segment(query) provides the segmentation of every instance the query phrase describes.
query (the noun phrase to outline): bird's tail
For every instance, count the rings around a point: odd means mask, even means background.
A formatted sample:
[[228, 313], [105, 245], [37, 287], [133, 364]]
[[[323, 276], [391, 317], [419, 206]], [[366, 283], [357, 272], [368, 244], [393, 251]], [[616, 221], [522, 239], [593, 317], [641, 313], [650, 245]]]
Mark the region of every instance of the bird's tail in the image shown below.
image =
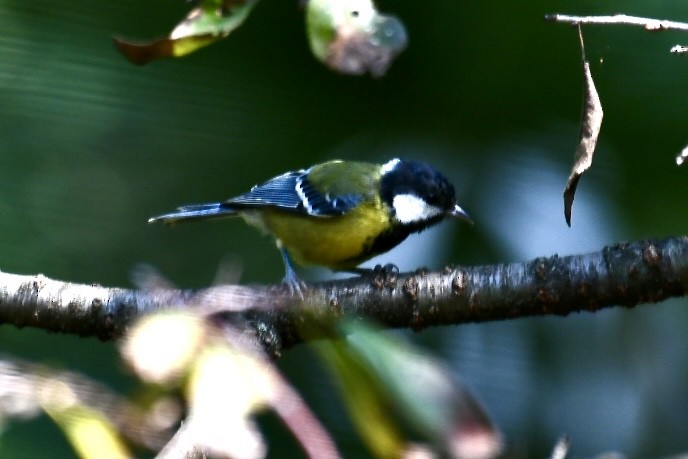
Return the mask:
[[210, 204], [189, 205], [180, 207], [174, 212], [153, 217], [148, 220], [148, 223], [161, 222], [168, 224], [173, 224], [186, 221], [206, 219], [214, 219], [231, 217], [237, 215], [237, 209], [224, 205], [221, 203], [208, 203]]

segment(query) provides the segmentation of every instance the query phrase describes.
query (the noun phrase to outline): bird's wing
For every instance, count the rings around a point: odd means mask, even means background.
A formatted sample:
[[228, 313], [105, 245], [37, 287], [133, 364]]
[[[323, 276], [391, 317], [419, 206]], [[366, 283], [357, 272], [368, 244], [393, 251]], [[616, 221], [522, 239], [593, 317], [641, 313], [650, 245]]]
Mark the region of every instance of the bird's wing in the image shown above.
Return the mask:
[[358, 204], [363, 198], [362, 196], [350, 195], [333, 195], [329, 193], [321, 193], [313, 187], [308, 178], [309, 171], [301, 170], [283, 174], [268, 181], [263, 184], [255, 186], [247, 193], [224, 201], [221, 205], [233, 208], [252, 208], [271, 207], [311, 216], [334, 216], [344, 214]]

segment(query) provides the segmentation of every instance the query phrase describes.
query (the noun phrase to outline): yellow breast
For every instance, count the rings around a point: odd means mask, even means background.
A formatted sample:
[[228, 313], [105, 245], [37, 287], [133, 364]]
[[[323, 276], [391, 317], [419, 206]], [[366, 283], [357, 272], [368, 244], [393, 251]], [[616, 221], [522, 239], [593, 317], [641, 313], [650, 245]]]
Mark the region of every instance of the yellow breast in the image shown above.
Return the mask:
[[314, 264], [339, 269], [352, 268], [374, 255], [370, 250], [375, 239], [389, 227], [389, 213], [381, 209], [382, 205], [377, 199], [376, 202], [363, 202], [356, 208], [342, 216], [324, 217], [305, 216], [273, 209], [261, 212], [262, 226], [276, 237], [279, 244], [285, 248], [298, 264]]

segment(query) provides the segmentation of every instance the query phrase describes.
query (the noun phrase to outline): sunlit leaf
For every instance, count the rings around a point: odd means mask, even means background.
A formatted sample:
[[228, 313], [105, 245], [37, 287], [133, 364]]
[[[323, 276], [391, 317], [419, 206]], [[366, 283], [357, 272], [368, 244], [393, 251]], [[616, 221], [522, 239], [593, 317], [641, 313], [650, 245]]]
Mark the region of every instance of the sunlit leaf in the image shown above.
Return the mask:
[[206, 0], [199, 6], [191, 10], [184, 20], [176, 26], [167, 38], [146, 42], [136, 43], [118, 38], [113, 39], [118, 50], [133, 63], [142, 65], [154, 60], [167, 57], [181, 57], [226, 37], [243, 23], [258, 0]]
[[407, 33], [402, 23], [396, 17], [379, 14], [371, 0], [309, 0], [306, 13], [307, 31], [311, 48], [316, 57], [331, 68], [342, 73], [358, 75], [368, 72], [375, 76], [383, 76], [395, 58], [407, 45]]
[[574, 157], [574, 164], [564, 192], [565, 216], [566, 222], [570, 227], [573, 201], [578, 183], [582, 175], [591, 165], [596, 148], [603, 118], [603, 111], [599, 96], [592, 77], [589, 63], [586, 58], [582, 33], [579, 25], [578, 29], [581, 49], [584, 84], [584, 100], [579, 140]]
[[144, 381], [160, 384], [173, 383], [186, 374], [190, 365], [195, 358], [207, 334], [207, 325], [195, 316], [179, 312], [166, 312], [145, 317], [137, 323], [121, 344], [121, 353], [127, 362]]
[[265, 405], [274, 390], [272, 383], [264, 363], [255, 359], [249, 354], [234, 350], [228, 347], [219, 345], [206, 348], [197, 357], [189, 384], [189, 401], [195, 410], [204, 410], [209, 413], [223, 413], [217, 406], [222, 405], [226, 411], [244, 416]]
[[65, 434], [68, 439], [81, 458], [88, 459], [119, 459], [133, 457], [127, 450], [115, 428], [103, 414], [78, 403], [63, 406], [53, 403], [47, 403], [43, 405], [47, 414], [52, 418]]
[[483, 459], [496, 457], [502, 450], [501, 436], [492, 424], [487, 415], [467, 389], [451, 374], [439, 360], [402, 340], [357, 322], [349, 322], [345, 325], [349, 347], [373, 370], [400, 413], [414, 429], [421, 433], [434, 443], [440, 444], [451, 457], [465, 459]]
[[251, 416], [258, 410], [265, 406], [275, 391], [274, 382], [266, 362], [256, 358], [249, 354], [220, 344], [206, 347], [198, 356], [191, 374], [187, 390], [188, 394], [190, 430], [195, 444], [215, 455], [223, 457], [263, 457], [267, 447]]

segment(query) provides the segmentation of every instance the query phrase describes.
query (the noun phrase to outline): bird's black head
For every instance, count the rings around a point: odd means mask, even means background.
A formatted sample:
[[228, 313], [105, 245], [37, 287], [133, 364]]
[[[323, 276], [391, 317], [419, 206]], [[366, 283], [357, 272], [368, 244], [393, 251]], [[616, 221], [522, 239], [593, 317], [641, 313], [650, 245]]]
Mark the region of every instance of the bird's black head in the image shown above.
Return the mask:
[[422, 162], [393, 159], [382, 166], [381, 187], [381, 193], [383, 200], [394, 210], [394, 219], [400, 224], [413, 226], [420, 230], [449, 216], [468, 218], [466, 214], [456, 203], [454, 187], [441, 173], [431, 166]]

